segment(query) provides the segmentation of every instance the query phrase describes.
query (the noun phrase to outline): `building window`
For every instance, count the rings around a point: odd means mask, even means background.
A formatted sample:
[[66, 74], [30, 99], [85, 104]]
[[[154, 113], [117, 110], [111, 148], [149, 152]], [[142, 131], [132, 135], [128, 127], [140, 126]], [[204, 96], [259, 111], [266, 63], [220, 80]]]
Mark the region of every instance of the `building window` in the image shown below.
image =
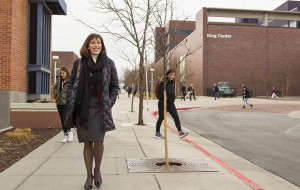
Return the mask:
[[297, 26], [297, 22], [295, 21], [289, 21], [289, 27], [292, 28], [296, 28]]
[[35, 94], [36, 92], [36, 72], [28, 72], [28, 94]]
[[42, 56], [42, 65], [50, 69], [50, 43], [51, 21], [51, 16], [43, 7], [43, 20], [42, 25], [43, 23], [42, 32]]
[[170, 50], [174, 48], [179, 44], [177, 43], [171, 43], [170, 46]]
[[194, 31], [192, 30], [184, 30], [174, 29], [170, 29], [169, 32], [169, 34], [173, 35], [178, 34], [190, 34]]
[[28, 100], [43, 99], [50, 98], [50, 47], [51, 23], [51, 14], [42, 2], [33, 2], [29, 4], [29, 38], [28, 68]]
[[36, 54], [37, 46], [36, 42], [37, 30], [37, 16], [36, 18], [37, 12], [37, 4], [35, 3], [30, 3], [29, 12], [29, 20], [30, 24], [29, 29], [29, 64], [36, 64]]

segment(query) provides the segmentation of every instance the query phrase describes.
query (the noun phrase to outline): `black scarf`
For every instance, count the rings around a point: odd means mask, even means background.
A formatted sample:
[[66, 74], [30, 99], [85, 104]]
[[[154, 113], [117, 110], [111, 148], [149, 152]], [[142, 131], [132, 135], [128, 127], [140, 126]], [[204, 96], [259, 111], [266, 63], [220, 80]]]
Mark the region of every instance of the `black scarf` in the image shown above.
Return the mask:
[[89, 114], [90, 100], [92, 96], [98, 97], [100, 103], [101, 101], [102, 103], [102, 99], [103, 77], [103, 69], [107, 61], [107, 57], [105, 53], [101, 54], [97, 57], [96, 64], [94, 61], [91, 56], [82, 59], [81, 67], [78, 86], [76, 101], [76, 106], [79, 111], [79, 113], [81, 124], [84, 128], [88, 128], [88, 118]]

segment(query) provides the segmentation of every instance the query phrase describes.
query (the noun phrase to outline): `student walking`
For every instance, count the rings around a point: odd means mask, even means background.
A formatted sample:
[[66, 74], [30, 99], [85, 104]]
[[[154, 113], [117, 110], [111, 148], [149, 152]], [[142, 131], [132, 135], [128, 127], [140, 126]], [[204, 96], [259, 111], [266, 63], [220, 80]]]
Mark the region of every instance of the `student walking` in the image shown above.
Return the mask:
[[130, 99], [130, 95], [132, 91], [132, 87], [130, 86], [128, 86], [127, 89], [128, 96]]
[[67, 92], [68, 88], [67, 83], [70, 76], [70, 72], [68, 68], [66, 67], [61, 67], [60, 70], [60, 76], [56, 83], [54, 84], [53, 89], [53, 98], [56, 99], [56, 103], [58, 112], [60, 117], [62, 128], [64, 133], [64, 137], [62, 141], [61, 140], [62, 143], [71, 142], [73, 139], [73, 134], [70, 127], [64, 127], [64, 121], [66, 116], [67, 108]]
[[[169, 69], [166, 73], [165, 78], [166, 76], [166, 85], [167, 105], [167, 110], [170, 114], [174, 120], [177, 129], [179, 134], [179, 137], [182, 138], [188, 135], [188, 133], [182, 131], [180, 122], [177, 110], [174, 103], [175, 101], [175, 81], [174, 83], [175, 75], [175, 70], [171, 69]], [[156, 129], [155, 138], [164, 138], [160, 131], [161, 124], [164, 119], [164, 82], [160, 82], [158, 88], [158, 94], [159, 98], [158, 105], [159, 117], [156, 124]]]
[[246, 105], [249, 105], [252, 109], [253, 105], [253, 104], [248, 103], [248, 99], [251, 98], [251, 94], [250, 93], [246, 87], [247, 86], [243, 86], [243, 101], [244, 103], [243, 108], [246, 108]]
[[273, 85], [272, 92], [272, 97], [271, 95], [272, 99], [277, 98], [279, 97], [276, 95], [276, 91], [274, 86]]
[[[67, 116], [65, 122], [65, 126], [72, 126], [74, 121], [77, 128], [77, 134], [79, 142], [84, 143], [83, 154], [86, 169], [87, 177], [84, 185], [84, 189], [92, 189], [93, 182], [98, 189], [101, 186], [102, 182], [100, 167], [104, 150], [104, 146], [103, 143], [106, 132], [114, 130], [115, 126], [112, 116], [112, 108], [115, 102], [119, 92], [119, 88], [117, 71], [113, 60], [107, 57], [103, 38], [98, 34], [93, 33], [87, 37], [80, 50], [81, 59], [77, 59], [74, 63], [69, 83], [69, 89], [68, 96], [69, 102]], [[93, 162], [95, 163], [94, 168], [93, 167]]]
[[216, 100], [216, 98], [220, 99], [219, 93], [219, 89], [216, 83], [214, 83], [213, 94], [214, 92], [214, 100]]
[[190, 102], [192, 99], [192, 95], [193, 97], [193, 99], [196, 100], [195, 95], [195, 90], [193, 84], [191, 84], [189, 88], [188, 86], [188, 89], [190, 97]]

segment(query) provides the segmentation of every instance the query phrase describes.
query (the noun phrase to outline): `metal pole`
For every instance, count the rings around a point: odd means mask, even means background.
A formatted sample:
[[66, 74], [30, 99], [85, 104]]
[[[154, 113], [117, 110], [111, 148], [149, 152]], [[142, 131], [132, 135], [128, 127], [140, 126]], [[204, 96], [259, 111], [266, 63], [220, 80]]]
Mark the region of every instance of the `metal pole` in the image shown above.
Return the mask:
[[[166, 90], [164, 90], [164, 133], [165, 139], [164, 137], [165, 147], [165, 167], [169, 167], [169, 163], [168, 150], [168, 143], [167, 128], [166, 114], [166, 110], [167, 106], [166, 99], [167, 99]], [[165, 79], [164, 81], [166, 81]]]
[[145, 76], [146, 80], [146, 92], [147, 106], [147, 112], [149, 110], [148, 101], [148, 84], [147, 69], [148, 69], [147, 66], [147, 55], [145, 50], [145, 67], [146, 65], [145, 70], [146, 78]]
[[59, 60], [59, 56], [52, 56], [52, 60], [54, 60], [54, 73], [53, 74], [54, 78], [53, 82], [54, 80], [54, 85], [56, 82], [56, 73], [57, 67], [56, 69], [57, 62], [55, 61]]
[[56, 82], [56, 61], [54, 61], [54, 85]]
[[[167, 103], [166, 87], [166, 76], [165, 76], [163, 82], [164, 80], [164, 133], [165, 139], [164, 137], [165, 147], [165, 167], [167, 167], [168, 169], [169, 165], [168, 148], [168, 144], [167, 127], [167, 119], [166, 115], [167, 109], [167, 105], [166, 101]], [[165, 75], [166, 71], [166, 61], [164, 57], [164, 73], [163, 71], [164, 75]]]
[[133, 96], [134, 92], [133, 94], [134, 90], [134, 85], [132, 82], [131, 86], [131, 90], [132, 88], [131, 93], [132, 97], [131, 108], [131, 112], [133, 112], [133, 104], [134, 94]]
[[153, 95], [154, 97], [153, 85], [154, 81], [153, 80], [153, 75], [154, 69], [152, 68], [150, 69], [151, 75], [151, 97], [152, 101], [154, 98]]

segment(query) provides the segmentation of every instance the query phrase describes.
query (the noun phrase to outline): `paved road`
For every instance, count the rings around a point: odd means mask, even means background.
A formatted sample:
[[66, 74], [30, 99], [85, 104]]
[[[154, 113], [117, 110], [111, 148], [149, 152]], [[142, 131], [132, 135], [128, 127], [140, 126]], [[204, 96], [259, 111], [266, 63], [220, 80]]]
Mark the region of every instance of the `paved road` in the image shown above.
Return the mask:
[[208, 110], [199, 109], [197, 110], [179, 112], [182, 124], [184, 126], [211, 140], [236, 154], [265, 169], [295, 184], [300, 187], [300, 147], [300, 123], [298, 118], [294, 118], [288, 117], [286, 113], [268, 113], [256, 112], [230, 111]]

